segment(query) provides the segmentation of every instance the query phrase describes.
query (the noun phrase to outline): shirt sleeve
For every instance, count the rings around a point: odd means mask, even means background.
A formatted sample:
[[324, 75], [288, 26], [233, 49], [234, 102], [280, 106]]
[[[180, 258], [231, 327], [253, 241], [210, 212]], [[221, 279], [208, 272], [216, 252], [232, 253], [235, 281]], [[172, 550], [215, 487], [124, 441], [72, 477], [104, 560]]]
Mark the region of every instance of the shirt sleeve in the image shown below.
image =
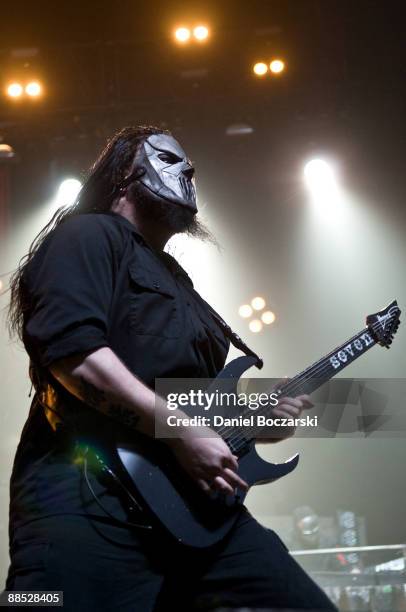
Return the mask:
[[29, 266], [27, 274], [24, 279], [31, 306], [24, 330], [24, 340], [29, 353], [31, 348], [40, 366], [47, 367], [55, 360], [75, 354], [108, 346], [108, 314], [113, 294], [115, 251], [114, 238], [107, 224], [98, 219], [99, 215], [78, 215], [62, 223], [49, 238], [47, 243], [42, 245]]

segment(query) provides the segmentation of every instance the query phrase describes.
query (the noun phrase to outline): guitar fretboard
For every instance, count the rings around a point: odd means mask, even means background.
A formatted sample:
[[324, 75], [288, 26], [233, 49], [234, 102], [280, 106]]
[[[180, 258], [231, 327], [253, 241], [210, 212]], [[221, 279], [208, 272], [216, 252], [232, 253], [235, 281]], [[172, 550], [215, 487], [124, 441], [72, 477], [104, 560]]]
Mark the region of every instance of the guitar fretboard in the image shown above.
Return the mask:
[[373, 346], [377, 343], [366, 328], [364, 329], [357, 334], [322, 358], [288, 381], [287, 383], [280, 387], [280, 396], [287, 396], [298, 395], [306, 393], [311, 393], [333, 377], [340, 371], [349, 365]]
[[[367, 328], [365, 328], [344, 343], [282, 385], [275, 391], [279, 397], [294, 397], [303, 394], [310, 394], [336, 375], [377, 343]], [[246, 435], [239, 426], [226, 429], [228, 433], [218, 431], [236, 453], [244, 446], [255, 439], [254, 435]], [[272, 406], [266, 406], [256, 410], [254, 414], [267, 414], [272, 412]], [[241, 413], [242, 418], [252, 416], [253, 412], [248, 408]]]

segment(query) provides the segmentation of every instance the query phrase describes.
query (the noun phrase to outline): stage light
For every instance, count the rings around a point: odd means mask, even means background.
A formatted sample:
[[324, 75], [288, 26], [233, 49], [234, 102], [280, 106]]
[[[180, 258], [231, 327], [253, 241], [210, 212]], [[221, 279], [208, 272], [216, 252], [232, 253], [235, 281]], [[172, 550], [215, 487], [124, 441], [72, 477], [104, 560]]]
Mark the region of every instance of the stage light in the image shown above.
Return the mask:
[[251, 302], [251, 305], [253, 309], [258, 311], [263, 309], [264, 308], [266, 303], [264, 299], [264, 298], [257, 296], [258, 297], [254, 297]]
[[334, 227], [336, 232], [341, 232], [348, 220], [348, 201], [338, 182], [336, 177], [335, 166], [324, 159], [318, 158], [309, 161], [304, 168], [304, 176], [306, 185], [310, 195], [309, 203], [311, 204], [310, 210], [316, 214], [317, 222], [322, 222], [328, 224], [330, 228]]
[[251, 332], [256, 333], [257, 333], [261, 331], [263, 326], [261, 321], [258, 319], [254, 319], [249, 322], [249, 328]]
[[31, 81], [26, 85], [25, 90], [26, 94], [31, 97], [38, 97], [40, 96], [42, 92], [42, 88], [41, 84], [37, 81]]
[[262, 322], [267, 325], [272, 324], [276, 319], [276, 318], [275, 314], [271, 311], [264, 311], [266, 312], [262, 313], [261, 318]]
[[0, 159], [10, 159], [14, 157], [15, 156], [15, 152], [13, 148], [9, 145], [5, 143], [0, 143]]
[[8, 86], [6, 91], [8, 96], [12, 98], [19, 98], [22, 96], [23, 92], [23, 88], [21, 84], [16, 82], [12, 83]]
[[56, 198], [54, 203], [56, 208], [63, 206], [68, 206], [74, 203], [82, 185], [78, 179], [73, 178], [69, 178], [64, 180], [60, 185], [57, 193]]
[[285, 67], [285, 63], [282, 60], [278, 59], [274, 59], [276, 60], [272, 60], [269, 67], [272, 73], [277, 74], [279, 74], [284, 71]]
[[241, 305], [238, 312], [239, 312], [239, 315], [243, 318], [249, 318], [252, 314], [253, 311], [250, 305], [246, 304], [242, 305]]
[[337, 188], [337, 184], [332, 167], [323, 159], [313, 159], [306, 164], [304, 170], [305, 180], [307, 185], [313, 196], [320, 198], [327, 198], [336, 194]]
[[253, 72], [258, 76], [263, 76], [267, 73], [268, 69], [268, 66], [263, 62], [257, 62], [253, 67]]
[[200, 26], [196, 26], [193, 30], [193, 36], [199, 41], [206, 41], [209, 35], [209, 31], [207, 27], [203, 25], [198, 25]]
[[191, 33], [189, 29], [185, 27], [181, 27], [176, 29], [175, 33], [175, 37], [178, 42], [183, 43], [187, 42], [190, 39]]
[[321, 159], [313, 159], [308, 162], [305, 166], [304, 171], [305, 177], [309, 187], [314, 188], [321, 184], [331, 183], [334, 182], [334, 175], [331, 166], [325, 161]]
[[254, 128], [250, 125], [246, 123], [235, 123], [237, 124], [232, 124], [227, 127], [225, 132], [227, 136], [238, 136], [251, 134], [254, 132]]

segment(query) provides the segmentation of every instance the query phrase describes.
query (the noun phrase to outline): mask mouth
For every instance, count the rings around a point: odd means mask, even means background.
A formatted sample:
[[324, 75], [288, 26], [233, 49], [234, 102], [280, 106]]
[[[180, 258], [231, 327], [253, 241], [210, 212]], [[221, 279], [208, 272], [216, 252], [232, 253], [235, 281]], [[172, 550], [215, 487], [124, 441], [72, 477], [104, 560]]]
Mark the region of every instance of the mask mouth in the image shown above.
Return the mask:
[[[195, 202], [196, 199], [194, 187], [191, 181], [192, 180], [187, 179], [183, 174], [179, 179], [179, 182], [181, 186], [182, 193], [183, 193], [185, 197], [184, 199], [188, 202]], [[188, 206], [192, 208], [192, 205]]]
[[[146, 189], [156, 198], [158, 198], [167, 202], [170, 204], [180, 208], [186, 209], [195, 215], [198, 211], [195, 202], [195, 196], [193, 200], [194, 203], [192, 204], [186, 201], [180, 201], [178, 195], [174, 194], [173, 198], [166, 193], [162, 190], [156, 191], [143, 181], [138, 182]], [[190, 184], [189, 186], [192, 190], [191, 192], [194, 196], [194, 191]]]

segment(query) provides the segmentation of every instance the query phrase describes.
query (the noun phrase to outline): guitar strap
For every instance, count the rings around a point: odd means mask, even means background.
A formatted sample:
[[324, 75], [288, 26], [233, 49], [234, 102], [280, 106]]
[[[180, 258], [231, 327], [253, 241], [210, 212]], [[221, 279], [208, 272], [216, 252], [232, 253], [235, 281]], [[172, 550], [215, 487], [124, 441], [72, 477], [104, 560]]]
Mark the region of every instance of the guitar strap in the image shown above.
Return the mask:
[[229, 325], [224, 320], [199, 293], [194, 290], [193, 282], [188, 274], [175, 258], [167, 252], [163, 252], [162, 255], [167, 264], [175, 275], [178, 275], [186, 281], [185, 287], [192, 291], [193, 293], [204, 305], [213, 319], [222, 330], [224, 334], [237, 349], [242, 351], [246, 355], [256, 359], [256, 367], [260, 370], [263, 366], [263, 360], [251, 349], [248, 346], [237, 333], [233, 331]]
[[258, 369], [262, 369], [263, 365], [263, 360], [250, 348], [248, 346], [237, 333], [232, 330], [232, 329], [216, 311], [202, 298], [203, 301], [206, 305], [212, 317], [222, 330], [224, 334], [237, 349], [242, 351], [245, 355], [253, 357], [256, 359], [256, 364], [255, 364]]

